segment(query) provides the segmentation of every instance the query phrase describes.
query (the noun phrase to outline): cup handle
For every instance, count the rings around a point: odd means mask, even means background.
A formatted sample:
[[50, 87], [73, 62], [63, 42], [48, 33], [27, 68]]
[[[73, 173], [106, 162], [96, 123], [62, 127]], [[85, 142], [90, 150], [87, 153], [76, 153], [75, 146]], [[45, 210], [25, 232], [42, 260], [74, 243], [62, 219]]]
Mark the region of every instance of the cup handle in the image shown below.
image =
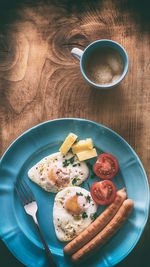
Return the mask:
[[81, 49], [77, 48], [73, 48], [71, 51], [72, 56], [80, 61], [81, 57], [83, 53], [83, 51]]

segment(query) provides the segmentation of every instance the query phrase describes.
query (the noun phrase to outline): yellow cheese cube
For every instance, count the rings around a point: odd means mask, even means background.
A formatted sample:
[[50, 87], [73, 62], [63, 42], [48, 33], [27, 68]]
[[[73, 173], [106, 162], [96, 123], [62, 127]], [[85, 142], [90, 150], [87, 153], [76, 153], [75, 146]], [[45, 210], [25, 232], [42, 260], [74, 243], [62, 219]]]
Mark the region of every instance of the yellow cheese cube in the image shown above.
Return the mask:
[[88, 150], [93, 148], [93, 143], [91, 138], [86, 138], [88, 139], [78, 141], [78, 142], [72, 145], [72, 152], [75, 154], [80, 152], [84, 150]]
[[97, 153], [95, 148], [91, 149], [83, 151], [82, 151], [76, 154], [78, 158], [79, 161], [83, 161], [97, 156]]
[[59, 150], [63, 155], [66, 155], [69, 150], [71, 147], [73, 143], [74, 143], [78, 136], [72, 133], [70, 133], [66, 138]]

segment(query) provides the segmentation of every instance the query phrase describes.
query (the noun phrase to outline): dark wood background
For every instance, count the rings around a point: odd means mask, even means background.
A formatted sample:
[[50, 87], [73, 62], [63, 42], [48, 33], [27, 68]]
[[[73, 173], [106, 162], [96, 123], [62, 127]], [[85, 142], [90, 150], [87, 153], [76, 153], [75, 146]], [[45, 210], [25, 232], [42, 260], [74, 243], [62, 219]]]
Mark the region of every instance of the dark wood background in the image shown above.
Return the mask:
[[[79, 1], [75, 0], [27, 1], [16, 1], [0, 0], [0, 7], [0, 157], [14, 139], [31, 127], [46, 120], [65, 117], [78, 117], [92, 120], [102, 124], [112, 129], [122, 136], [133, 148], [141, 159], [150, 182], [150, 170], [149, 166], [150, 158], [150, 28], [149, 1], [125, 0], [103, 0]], [[128, 53], [130, 65], [128, 73], [123, 82], [115, 88], [107, 91], [99, 91], [89, 86], [81, 75], [78, 62], [71, 56], [70, 51], [73, 47], [85, 48], [89, 43], [98, 39], [111, 39], [120, 43]], [[145, 230], [139, 242], [127, 258], [116, 266], [120, 267], [133, 267], [150, 266], [150, 221], [149, 219]], [[0, 259], [2, 266], [23, 266], [11, 254], [2, 242], [0, 242]]]

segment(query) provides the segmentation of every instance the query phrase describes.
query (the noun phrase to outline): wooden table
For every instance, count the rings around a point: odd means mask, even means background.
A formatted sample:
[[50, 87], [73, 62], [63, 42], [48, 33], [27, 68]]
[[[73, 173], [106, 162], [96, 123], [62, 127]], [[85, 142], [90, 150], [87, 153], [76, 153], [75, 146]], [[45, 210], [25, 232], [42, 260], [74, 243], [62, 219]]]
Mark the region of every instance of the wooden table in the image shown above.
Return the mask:
[[[0, 157], [13, 140], [29, 128], [47, 120], [65, 117], [83, 118], [95, 121], [108, 127], [120, 134], [134, 149], [142, 161], [150, 181], [150, 94], [150, 21], [148, 1], [133, 1], [129, 0], [117, 1], [110, 0], [80, 1], [67, 0], [45, 1], [11, 1], [5, 0], [0, 3], [0, 127], [0, 140], [1, 146]], [[128, 73], [123, 82], [114, 89], [103, 91], [99, 91], [89, 86], [81, 75], [78, 62], [71, 56], [70, 51], [73, 47], [85, 48], [88, 44], [98, 39], [111, 39], [120, 43], [128, 53], [130, 65]], [[126, 266], [133, 267], [150, 266], [149, 246], [150, 242], [150, 220], [149, 220], [142, 236], [133, 251], [117, 266], [122, 267]], [[22, 266], [10, 253], [1, 242], [0, 254], [4, 266]]]

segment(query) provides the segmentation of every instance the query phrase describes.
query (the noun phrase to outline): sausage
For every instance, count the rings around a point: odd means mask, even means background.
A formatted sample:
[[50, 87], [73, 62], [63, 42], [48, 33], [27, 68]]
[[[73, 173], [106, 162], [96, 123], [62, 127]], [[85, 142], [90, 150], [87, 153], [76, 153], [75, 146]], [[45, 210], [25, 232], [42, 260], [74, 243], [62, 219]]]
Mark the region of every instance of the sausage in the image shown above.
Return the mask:
[[76, 252], [77, 251], [89, 241], [98, 233], [103, 229], [114, 216], [122, 204], [125, 199], [126, 199], [126, 195], [125, 188], [120, 189], [122, 190], [117, 191], [117, 194], [115, 199], [114, 202], [109, 205], [99, 216], [96, 220], [92, 223], [78, 236], [69, 243], [64, 247], [64, 254], [69, 255], [70, 255]]
[[125, 222], [129, 216], [133, 208], [133, 201], [130, 199], [126, 199], [128, 200], [125, 200], [112, 220], [108, 223], [106, 227], [90, 241], [84, 246], [80, 249], [74, 254], [72, 256], [72, 260], [75, 264], [76, 263], [80, 262], [88, 258], [92, 255], [108, 241], [121, 227]]
[[75, 264], [76, 263], [80, 262], [88, 258], [92, 255], [108, 241], [121, 227], [125, 222], [130, 214], [133, 208], [133, 201], [130, 199], [126, 199], [128, 200], [125, 200], [120, 208], [114, 217], [100, 233], [95, 236], [95, 237], [79, 250], [74, 254], [72, 256], [72, 260]]

